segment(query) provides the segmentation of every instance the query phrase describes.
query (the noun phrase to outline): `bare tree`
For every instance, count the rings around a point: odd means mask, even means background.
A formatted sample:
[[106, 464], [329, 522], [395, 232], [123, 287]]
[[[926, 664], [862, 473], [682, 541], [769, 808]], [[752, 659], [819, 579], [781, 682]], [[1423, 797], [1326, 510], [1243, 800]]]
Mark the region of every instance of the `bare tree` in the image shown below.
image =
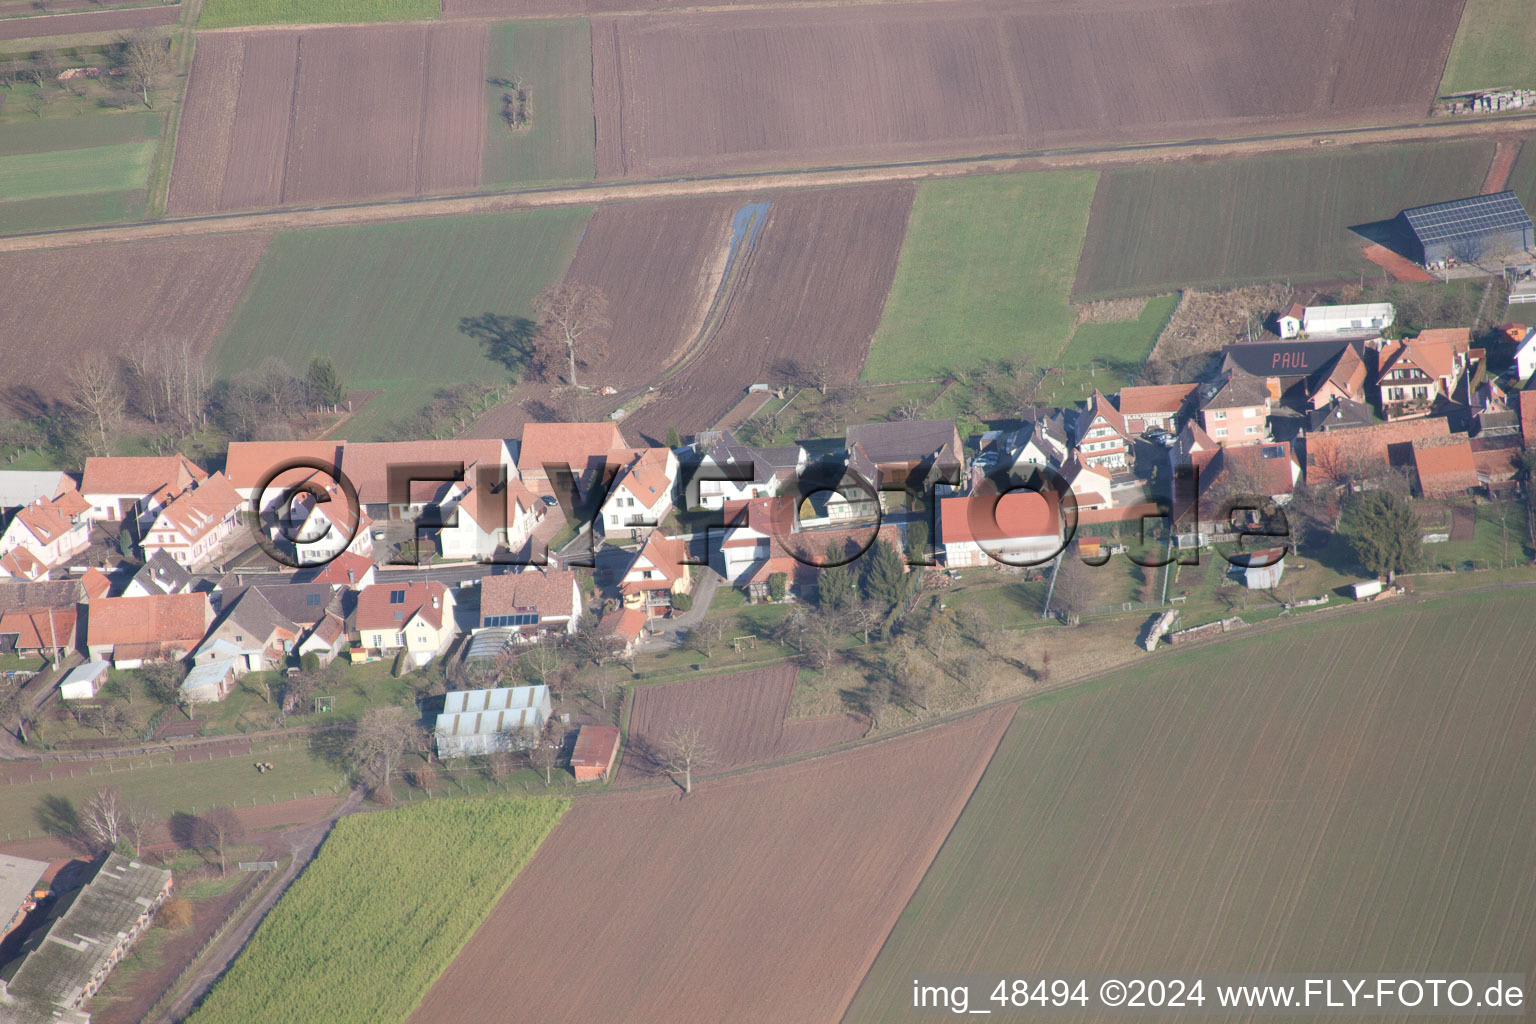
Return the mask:
[[596, 674], [591, 685], [591, 694], [597, 697], [603, 710], [607, 710], [608, 701], [615, 698], [622, 689], [622, 683], [618, 678], [610, 674], [606, 663], [599, 663]]
[[80, 827], [88, 842], [100, 849], [113, 850], [122, 838], [128, 811], [120, 791], [114, 787], [107, 787], [96, 792], [86, 803], [79, 816]]
[[687, 646], [709, 660], [724, 638], [724, 626], [717, 620], [712, 620], [705, 618], [688, 629], [686, 639]]
[[544, 773], [547, 786], [552, 784], [552, 772], [558, 761], [559, 753], [564, 740], [563, 729], [551, 718], [543, 732], [528, 751], [528, 757], [531, 766]]
[[525, 666], [525, 671], [531, 680], [541, 685], [552, 685], [552, 681], [562, 665], [561, 652], [552, 639], [540, 638], [537, 642], [530, 646], [522, 659]]
[[1070, 551], [1066, 551], [1061, 554], [1055, 569], [1051, 596], [1051, 609], [1068, 623], [1075, 625], [1083, 614], [1093, 611], [1101, 602], [1104, 594], [1105, 578], [1103, 567], [1088, 565]]
[[425, 737], [423, 731], [406, 708], [398, 704], [368, 709], [357, 725], [347, 749], [348, 760], [373, 792], [386, 794], [402, 759], [410, 752], [425, 748]]
[[541, 340], [566, 359], [568, 370], [568, 383], [578, 386], [577, 367], [589, 365], [605, 350], [605, 334], [611, 323], [607, 316], [607, 299], [599, 289], [591, 285], [559, 284], [548, 289], [535, 299], [534, 308], [538, 315]]
[[142, 99], [147, 108], [154, 109], [150, 94], [164, 75], [171, 69], [170, 40], [148, 31], [137, 31], [126, 37], [122, 45], [122, 59], [124, 67], [130, 77], [139, 87]]
[[665, 737], [659, 749], [658, 767], [671, 776], [682, 775], [685, 796], [691, 794], [693, 772], [706, 770], [718, 763], [717, 756], [707, 743], [703, 730], [696, 722], [684, 721], [676, 724]]
[[132, 847], [135, 857], [140, 857], [147, 837], [158, 817], [153, 809], [142, 803], [129, 803], [125, 808], [120, 829], [121, 837]]
[[228, 848], [239, 843], [244, 838], [245, 829], [234, 809], [227, 805], [218, 805], [211, 808], [202, 819], [204, 838], [204, 844], [214, 850], [219, 857], [221, 876], [227, 872], [226, 859]]
[[798, 619], [796, 624], [800, 644], [810, 657], [815, 667], [823, 671], [830, 667], [836, 657], [845, 632], [845, 620], [842, 614], [830, 609], [814, 615], [808, 615]]
[[110, 359], [100, 352], [91, 352], [82, 357], [70, 372], [68, 380], [70, 402], [77, 411], [90, 438], [90, 447], [95, 455], [110, 455], [112, 438], [121, 425], [125, 409], [121, 378], [117, 368]]

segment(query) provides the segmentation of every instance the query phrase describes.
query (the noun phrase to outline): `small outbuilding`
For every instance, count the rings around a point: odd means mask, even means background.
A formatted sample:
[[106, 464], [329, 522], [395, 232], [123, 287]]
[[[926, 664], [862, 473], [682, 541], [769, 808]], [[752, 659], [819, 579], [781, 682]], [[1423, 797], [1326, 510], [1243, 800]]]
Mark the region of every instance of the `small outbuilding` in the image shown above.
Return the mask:
[[1283, 576], [1285, 567], [1284, 556], [1286, 550], [1280, 547], [1253, 551], [1237, 557], [1233, 572], [1247, 589], [1271, 589], [1278, 585]]
[[110, 667], [109, 663], [104, 661], [90, 661], [71, 670], [60, 683], [60, 699], [65, 700], [78, 700], [94, 698], [107, 681], [107, 674]]
[[180, 688], [189, 703], [208, 703], [222, 701], [234, 688], [237, 674], [234, 660], [222, 658], [194, 666], [182, 682]]
[[616, 762], [620, 745], [620, 731], [617, 727], [609, 726], [584, 725], [579, 729], [570, 761], [573, 773], [577, 782], [607, 781]]

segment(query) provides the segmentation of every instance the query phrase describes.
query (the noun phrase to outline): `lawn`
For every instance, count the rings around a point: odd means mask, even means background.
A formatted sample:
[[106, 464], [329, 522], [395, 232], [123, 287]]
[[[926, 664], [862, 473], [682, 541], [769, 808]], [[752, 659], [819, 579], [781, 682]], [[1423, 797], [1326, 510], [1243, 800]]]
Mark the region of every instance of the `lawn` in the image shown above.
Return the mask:
[[386, 432], [390, 422], [423, 406], [437, 388], [460, 383], [507, 381], [510, 369], [487, 355], [487, 345], [460, 330], [461, 317], [531, 317], [531, 299], [564, 274], [591, 208], [580, 207], [291, 232], [274, 237], [213, 351], [213, 362], [220, 375], [251, 369], [273, 355], [300, 371], [318, 354], [331, 358], [349, 387], [380, 388], [386, 391], [342, 430], [354, 441]]
[[910, 380], [940, 376], [950, 370], [1025, 356], [1042, 366], [1051, 365], [1070, 335], [1075, 315], [1067, 303], [1098, 175], [1095, 171], [1057, 171], [925, 182], [919, 185], [895, 277], [863, 376], [868, 381]]
[[1536, 612], [1536, 593], [1513, 591], [1388, 606], [1202, 649], [1158, 654], [1103, 680], [1025, 702], [955, 828], [892, 932], [844, 1019], [849, 1022], [910, 1020], [911, 978], [919, 974], [1046, 971], [1411, 973], [1428, 970], [1523, 971], [1536, 959], [1535, 846], [1527, 840], [1536, 806], [1536, 758], [1530, 757], [1529, 724], [1536, 710], [1525, 625]]
[[568, 799], [497, 799], [432, 801], [400, 809], [347, 817], [340, 820], [315, 859], [266, 918], [245, 949], [189, 1019], [197, 1024], [262, 1021], [328, 1024], [404, 1020], [470, 936], [569, 806]]
[[1380, 271], [1358, 254], [1368, 241], [1349, 228], [1392, 219], [1403, 208], [1477, 194], [1493, 156], [1492, 142], [1472, 141], [1386, 146], [1312, 154], [1122, 168], [1102, 173], [1073, 292], [1079, 299], [1144, 294], [1189, 286], [1223, 286], [1257, 282], [1316, 280]]
[[[489, 28], [487, 103], [489, 121], [483, 160], [482, 184], [486, 187], [533, 182], [591, 180], [595, 174], [590, 27], [584, 19], [506, 24]], [[506, 83], [520, 81], [528, 92], [532, 111], [532, 127], [513, 132], [501, 118], [502, 97], [508, 90]]]
[[18, 154], [0, 157], [0, 200], [22, 200], [126, 190], [147, 185], [149, 169], [157, 142], [143, 141], [82, 149]]
[[17, 839], [47, 831], [44, 799], [62, 799], [78, 810], [99, 788], [117, 786], [128, 799], [141, 801], [163, 816], [219, 804], [253, 806], [321, 794], [343, 793], [347, 786], [341, 769], [310, 753], [303, 738], [297, 737], [270, 746], [258, 746], [255, 753], [275, 766], [270, 772], [257, 773], [248, 757], [215, 757], [205, 762], [168, 764], [168, 754], [114, 761], [110, 772], [106, 762], [76, 765], [74, 778], [67, 777], [69, 766], [36, 768], [36, 781], [0, 786], [0, 835]]
[[1536, 23], [1529, 0], [1467, 0], [1440, 88], [1441, 95], [1484, 88], [1536, 88], [1536, 66], [1530, 58], [1536, 50]]
[[1178, 304], [1178, 295], [1151, 298], [1137, 319], [1123, 322], [1093, 322], [1078, 325], [1066, 347], [1053, 364], [1062, 373], [1048, 377], [1037, 400], [1042, 405], [1067, 406], [1087, 398], [1095, 387], [1108, 395], [1133, 382]]
[[201, 29], [250, 25], [350, 23], [392, 21], [414, 21], [436, 19], [440, 13], [440, 0], [205, 0], [197, 24]]
[[1524, 139], [1524, 144], [1508, 179], [1507, 188], [1515, 191], [1527, 209], [1536, 208], [1536, 137], [1529, 136]]

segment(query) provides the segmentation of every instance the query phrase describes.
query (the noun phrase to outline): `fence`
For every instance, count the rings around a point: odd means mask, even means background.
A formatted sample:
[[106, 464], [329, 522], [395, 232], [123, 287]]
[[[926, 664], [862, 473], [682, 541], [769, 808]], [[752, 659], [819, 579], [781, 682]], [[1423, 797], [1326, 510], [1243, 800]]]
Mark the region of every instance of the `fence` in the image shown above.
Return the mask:
[[274, 874], [253, 879], [249, 889], [220, 925], [213, 931], [145, 1015], [144, 1020], [148, 1021], [163, 1018], [172, 1002], [209, 950], [225, 936], [231, 928], [242, 919], [256, 897], [279, 876]]

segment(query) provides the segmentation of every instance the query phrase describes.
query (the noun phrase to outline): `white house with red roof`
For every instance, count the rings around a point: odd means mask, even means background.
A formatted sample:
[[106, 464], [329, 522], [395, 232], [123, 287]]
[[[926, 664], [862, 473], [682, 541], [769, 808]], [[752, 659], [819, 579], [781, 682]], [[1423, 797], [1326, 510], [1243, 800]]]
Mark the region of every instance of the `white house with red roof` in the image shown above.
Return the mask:
[[1386, 342], [1380, 346], [1377, 364], [1377, 383], [1382, 414], [1389, 420], [1428, 415], [1437, 399], [1450, 396], [1466, 368], [1470, 344], [1470, 329], [1429, 329], [1410, 339]]
[[1129, 464], [1132, 438], [1124, 417], [1102, 393], [1096, 390], [1077, 419], [1072, 440], [1078, 456], [1085, 465], [1105, 469], [1123, 469]]
[[80, 491], [90, 507], [87, 518], [101, 521], [117, 521], [136, 516], [140, 526], [147, 526], [156, 512], [195, 484], [207, 478], [207, 473], [183, 455], [160, 457], [90, 457], [86, 460]]
[[1121, 388], [1117, 396], [1117, 407], [1123, 418], [1127, 432], [1131, 434], [1140, 434], [1152, 429], [1176, 430], [1180, 416], [1198, 385], [1191, 382], [1167, 385], [1128, 386]]
[[517, 468], [504, 441], [496, 439], [459, 439], [386, 442], [348, 442], [342, 446], [341, 469], [356, 490], [359, 501], [372, 519], [413, 519], [445, 500], [452, 490], [453, 476], [461, 475], [464, 482], [472, 482], [472, 467], [494, 468], [509, 477], [517, 476]]
[[264, 483], [263, 509], [282, 499], [287, 489], [302, 481], [317, 477], [325, 482], [324, 475], [311, 467], [291, 468], [274, 475], [274, 471], [288, 463], [300, 459], [319, 462], [339, 468], [344, 441], [317, 441], [247, 442], [233, 441], [227, 447], [224, 473], [244, 501], [250, 501]]
[[974, 492], [968, 496], [944, 498], [940, 502], [940, 539], [946, 565], [952, 568], [974, 567], [996, 563], [1019, 567], [1044, 563], [1062, 551], [1064, 528], [1056, 494], [1052, 491], [1039, 492], [1020, 489], [1001, 495]]
[[1071, 491], [1081, 511], [1109, 508], [1113, 505], [1112, 482], [1108, 470], [1086, 464], [1074, 455], [1060, 470], [1063, 479]]
[[521, 572], [483, 577], [481, 584], [480, 629], [514, 628], [525, 638], [546, 632], [574, 633], [580, 624], [582, 605], [578, 575], [572, 571], [528, 567]]
[[353, 660], [364, 660], [369, 657], [393, 656], [402, 649], [410, 666], [418, 669], [446, 650], [456, 633], [453, 611], [454, 601], [452, 592], [437, 580], [396, 584], [378, 583], [359, 592], [353, 623], [353, 640], [364, 653], [362, 659], [354, 652]]
[[158, 552], [165, 552], [180, 565], [192, 566], [207, 562], [236, 530], [243, 502], [228, 478], [221, 473], [215, 473], [162, 508], [139, 543], [147, 560]]
[[636, 449], [612, 482], [598, 520], [606, 536], [620, 535], [627, 531], [658, 524], [673, 508], [673, 490], [678, 471], [678, 462], [672, 450], [667, 448]]
[[522, 548], [545, 513], [546, 506], [517, 476], [503, 477], [500, 472], [484, 473], [477, 463], [463, 483], [453, 485], [441, 505], [443, 526], [435, 530], [441, 555], [449, 559], [490, 560], [500, 548], [515, 553]]
[[285, 522], [271, 524], [269, 532], [275, 544], [289, 551], [299, 565], [326, 564], [345, 553], [366, 557], [373, 553], [372, 520], [360, 505], [354, 508], [341, 487], [332, 480], [316, 486], [323, 499], [313, 492], [300, 493], [287, 505]]
[[89, 505], [77, 491], [69, 487], [48, 500], [37, 500], [17, 511], [0, 536], [0, 557], [23, 548], [37, 563], [50, 568], [64, 564], [69, 557], [89, 547]]
[[692, 588], [691, 566], [686, 563], [687, 545], [683, 540], [664, 536], [659, 530], [651, 530], [640, 548], [634, 553], [619, 583], [619, 591], [624, 608], [644, 610], [649, 618], [671, 614], [674, 595], [690, 593]]
[[135, 597], [102, 598], [89, 604], [86, 614], [86, 639], [88, 654], [92, 660], [109, 660], [119, 669], [136, 668], [147, 662], [184, 657], [198, 647], [215, 618], [207, 593], [191, 593]]

